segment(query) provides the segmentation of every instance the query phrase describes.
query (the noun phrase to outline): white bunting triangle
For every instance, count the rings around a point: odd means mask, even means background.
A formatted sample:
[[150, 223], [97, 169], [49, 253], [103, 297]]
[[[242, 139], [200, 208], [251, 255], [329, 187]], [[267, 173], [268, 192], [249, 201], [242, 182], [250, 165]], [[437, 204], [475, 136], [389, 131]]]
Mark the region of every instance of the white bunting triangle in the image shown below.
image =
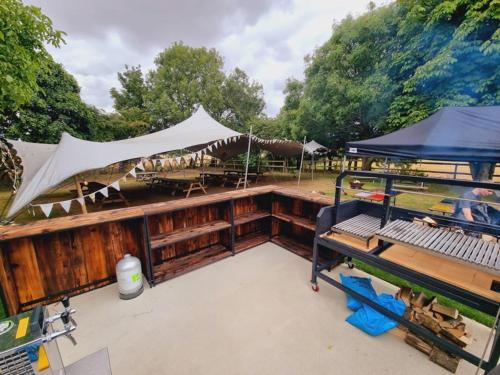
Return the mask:
[[59, 203], [66, 213], [69, 213], [71, 206], [72, 200], [67, 200], [59, 202]]
[[134, 168], [130, 170], [129, 174], [133, 176], [135, 179], [137, 175], [136, 176], [135, 166]]
[[95, 203], [96, 198], [95, 193], [92, 193], [87, 196], [93, 201], [91, 202]]
[[48, 203], [46, 204], [40, 204], [39, 206], [46, 217], [50, 217], [49, 216], [51, 212], [53, 207], [53, 203]]
[[212, 145], [211, 145], [206, 148], [209, 152], [212, 152]]
[[136, 165], [136, 169], [137, 168], [143, 171], [145, 170], [144, 166], [142, 161]]
[[108, 187], [105, 187], [97, 191], [107, 198], [109, 194], [108, 193]]
[[120, 189], [119, 180], [116, 181], [114, 181], [111, 185], [110, 183], [110, 187], [113, 187], [115, 190], [120, 191]]
[[164, 167], [166, 160], [167, 159], [159, 159], [160, 164], [162, 168]]
[[181, 161], [181, 157], [176, 157], [175, 160], [178, 165], [180, 165]]
[[76, 198], [76, 199], [81, 206], [84, 206], [85, 202], [83, 197], [80, 197]]

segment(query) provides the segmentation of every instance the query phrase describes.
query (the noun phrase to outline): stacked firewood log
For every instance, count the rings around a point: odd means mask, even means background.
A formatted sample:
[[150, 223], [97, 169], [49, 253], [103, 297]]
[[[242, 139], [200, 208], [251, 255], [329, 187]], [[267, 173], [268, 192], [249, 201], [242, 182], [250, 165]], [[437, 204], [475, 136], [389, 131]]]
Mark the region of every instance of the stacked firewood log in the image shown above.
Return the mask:
[[[410, 288], [403, 287], [397, 292], [396, 297], [404, 302], [407, 307], [404, 318], [424, 327], [433, 333], [463, 348], [464, 348], [471, 342], [471, 336], [467, 329], [462, 317], [456, 309], [438, 303], [436, 298], [428, 298], [421, 292], [416, 293]], [[430, 360], [455, 373], [459, 363], [459, 358], [436, 347], [433, 343], [406, 330], [405, 338], [405, 342], [422, 352], [428, 355]]]

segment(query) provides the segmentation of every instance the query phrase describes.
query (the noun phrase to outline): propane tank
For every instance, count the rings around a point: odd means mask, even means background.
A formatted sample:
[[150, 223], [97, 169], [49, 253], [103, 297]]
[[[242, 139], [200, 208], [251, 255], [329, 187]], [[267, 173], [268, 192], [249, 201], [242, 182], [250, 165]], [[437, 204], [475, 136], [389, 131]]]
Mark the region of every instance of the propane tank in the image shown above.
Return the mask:
[[143, 292], [142, 268], [140, 260], [130, 254], [125, 254], [123, 258], [116, 264], [116, 272], [120, 299], [131, 299], [136, 297]]

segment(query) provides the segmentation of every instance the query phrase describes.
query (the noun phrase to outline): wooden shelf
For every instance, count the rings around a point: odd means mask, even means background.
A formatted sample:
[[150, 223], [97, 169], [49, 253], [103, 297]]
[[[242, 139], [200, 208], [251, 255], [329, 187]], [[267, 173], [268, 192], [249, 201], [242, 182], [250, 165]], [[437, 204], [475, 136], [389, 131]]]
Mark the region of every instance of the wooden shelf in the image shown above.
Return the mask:
[[247, 213], [240, 215], [236, 216], [234, 220], [234, 224], [235, 226], [240, 225], [257, 220], [271, 216], [271, 214], [267, 212], [261, 211], [257, 211], [255, 212]]
[[271, 243], [272, 242], [300, 256], [311, 261], [312, 259], [313, 250], [312, 245], [310, 247], [299, 242], [291, 238], [284, 236], [276, 236], [271, 239]]
[[281, 220], [301, 227], [309, 230], [314, 231], [316, 230], [316, 223], [308, 219], [301, 217], [284, 213], [273, 213], [273, 216]]
[[235, 253], [239, 253], [243, 251], [254, 247], [269, 241], [269, 234], [261, 232], [256, 232], [244, 235], [236, 239], [234, 249]]
[[205, 224], [184, 228], [178, 229], [171, 232], [165, 233], [151, 237], [151, 248], [155, 249], [174, 244], [180, 242], [193, 239], [199, 236], [210, 233], [230, 228], [231, 224], [225, 221], [221, 220], [217, 220]]
[[153, 267], [153, 274], [155, 282], [164, 281], [207, 265], [232, 255], [232, 254], [225, 246], [218, 244], [185, 256], [167, 261], [159, 265]]

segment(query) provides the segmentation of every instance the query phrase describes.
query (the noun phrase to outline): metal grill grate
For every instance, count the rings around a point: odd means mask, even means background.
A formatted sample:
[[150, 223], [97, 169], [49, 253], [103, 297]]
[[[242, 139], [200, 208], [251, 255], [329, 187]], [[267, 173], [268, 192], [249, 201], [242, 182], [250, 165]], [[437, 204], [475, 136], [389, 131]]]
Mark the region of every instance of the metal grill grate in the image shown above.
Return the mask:
[[381, 224], [381, 219], [365, 214], [361, 214], [356, 216], [335, 225], [331, 229], [333, 232], [342, 233], [350, 235], [355, 236], [364, 240], [368, 240], [374, 236], [376, 232], [380, 228]]
[[376, 233], [378, 237], [385, 241], [394, 243], [395, 242], [422, 249], [430, 250], [440, 254], [452, 257], [478, 265], [499, 271], [500, 269], [500, 244], [484, 240], [459, 233], [447, 231], [439, 228], [429, 227], [424, 226], [401, 220], [396, 220], [387, 225]]
[[35, 375], [34, 371], [28, 356], [27, 352], [23, 350], [18, 351], [0, 357], [0, 375]]

